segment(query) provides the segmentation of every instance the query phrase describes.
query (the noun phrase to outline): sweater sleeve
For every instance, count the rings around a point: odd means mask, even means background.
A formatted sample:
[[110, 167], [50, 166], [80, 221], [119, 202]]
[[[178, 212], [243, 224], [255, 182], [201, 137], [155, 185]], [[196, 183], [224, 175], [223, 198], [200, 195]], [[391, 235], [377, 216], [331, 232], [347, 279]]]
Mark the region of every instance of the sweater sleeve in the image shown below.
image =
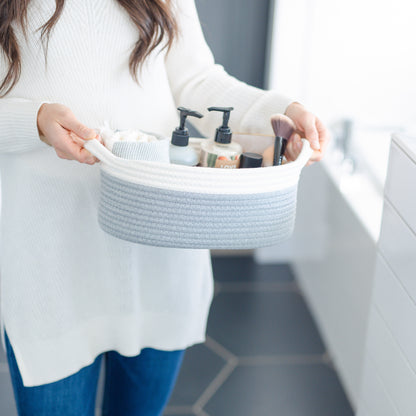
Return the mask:
[[213, 55], [206, 42], [200, 24], [194, 0], [176, 0], [176, 12], [180, 33], [166, 56], [166, 67], [172, 93], [177, 106], [181, 105], [201, 112], [206, 116], [199, 120], [190, 120], [201, 133], [207, 136], [212, 135], [213, 129], [221, 123], [217, 114], [207, 114], [207, 106], [233, 106], [235, 109], [231, 115], [230, 126], [235, 132], [273, 134], [270, 119], [271, 115], [275, 113], [283, 113], [288, 105], [293, 101], [275, 91], [265, 91], [251, 86], [227, 74], [222, 66], [215, 63]]
[[19, 98], [0, 98], [0, 154], [5, 153], [20, 153], [43, 148], [50, 148], [47, 144], [41, 140], [39, 134], [37, 126], [37, 114], [40, 107], [45, 101], [36, 101]]

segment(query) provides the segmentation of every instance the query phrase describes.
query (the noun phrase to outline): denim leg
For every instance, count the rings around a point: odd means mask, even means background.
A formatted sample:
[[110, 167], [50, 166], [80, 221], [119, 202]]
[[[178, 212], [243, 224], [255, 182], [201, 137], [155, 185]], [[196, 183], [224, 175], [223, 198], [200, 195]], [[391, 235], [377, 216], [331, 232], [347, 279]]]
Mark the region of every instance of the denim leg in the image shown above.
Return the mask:
[[83, 368], [75, 374], [55, 382], [33, 387], [24, 387], [22, 380], [17, 364], [14, 353], [6, 333], [5, 337], [8, 361], [17, 408], [19, 416], [94, 416], [96, 393], [102, 355], [98, 356], [93, 364]]
[[132, 357], [125, 357], [114, 351], [105, 353], [105, 359], [106, 373], [102, 416], [161, 416], [174, 387], [182, 363], [185, 350], [169, 351], [162, 351], [150, 348], [144, 348], [138, 356]]

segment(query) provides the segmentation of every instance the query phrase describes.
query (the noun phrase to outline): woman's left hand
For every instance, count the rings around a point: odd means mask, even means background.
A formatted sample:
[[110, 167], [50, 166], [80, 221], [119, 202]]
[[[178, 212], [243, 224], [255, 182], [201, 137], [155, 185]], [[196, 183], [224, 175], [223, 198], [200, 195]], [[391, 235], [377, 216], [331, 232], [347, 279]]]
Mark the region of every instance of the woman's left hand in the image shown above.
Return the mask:
[[323, 157], [330, 139], [329, 131], [327, 129], [320, 119], [305, 109], [303, 105], [297, 102], [293, 102], [286, 108], [285, 115], [292, 119], [297, 129], [288, 142], [285, 154], [286, 159], [292, 161], [296, 159], [302, 147], [301, 137], [306, 138], [310, 143], [311, 147], [314, 151], [312, 156], [309, 161], [308, 165], [321, 160]]

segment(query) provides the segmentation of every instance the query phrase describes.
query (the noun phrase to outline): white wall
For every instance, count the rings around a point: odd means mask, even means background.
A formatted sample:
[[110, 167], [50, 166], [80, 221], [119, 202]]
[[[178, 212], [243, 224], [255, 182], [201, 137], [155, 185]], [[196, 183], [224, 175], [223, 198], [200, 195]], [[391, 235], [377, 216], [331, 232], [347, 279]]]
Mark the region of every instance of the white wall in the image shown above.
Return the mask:
[[416, 71], [416, 1], [409, 0], [278, 0], [275, 12], [275, 29], [273, 35], [273, 41], [269, 87], [275, 88], [304, 102], [323, 118], [328, 121], [341, 116], [349, 116], [361, 122], [372, 125], [385, 125], [398, 126], [416, 123], [414, 101], [416, 94], [416, 83], [413, 78]]

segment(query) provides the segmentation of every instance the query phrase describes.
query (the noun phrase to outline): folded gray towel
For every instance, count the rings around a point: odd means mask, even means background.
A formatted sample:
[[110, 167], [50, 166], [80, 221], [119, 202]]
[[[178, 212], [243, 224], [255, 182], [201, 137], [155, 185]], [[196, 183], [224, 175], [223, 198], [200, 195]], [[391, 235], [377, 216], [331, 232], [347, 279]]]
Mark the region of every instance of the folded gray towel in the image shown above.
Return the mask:
[[141, 160], [162, 162], [169, 163], [169, 140], [167, 139], [160, 140], [149, 142], [137, 142], [121, 141], [113, 143], [112, 153], [118, 157], [130, 160]]

